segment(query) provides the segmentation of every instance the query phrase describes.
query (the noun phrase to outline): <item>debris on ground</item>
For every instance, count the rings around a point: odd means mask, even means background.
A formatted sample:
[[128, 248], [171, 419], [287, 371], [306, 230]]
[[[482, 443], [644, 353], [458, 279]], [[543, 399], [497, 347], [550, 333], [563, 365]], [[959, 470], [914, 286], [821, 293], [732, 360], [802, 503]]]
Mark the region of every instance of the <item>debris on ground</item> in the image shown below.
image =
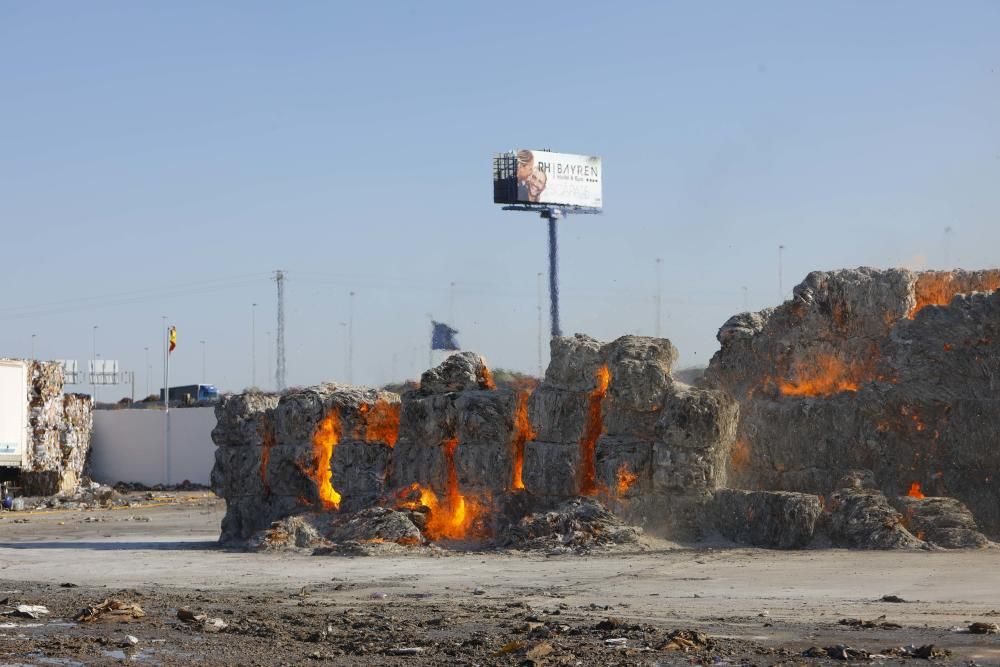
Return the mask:
[[210, 633], [216, 633], [226, 629], [229, 625], [223, 619], [219, 618], [210, 617], [206, 614], [197, 614], [187, 608], [179, 608], [177, 614], [177, 618], [189, 626]]
[[873, 628], [888, 629], [897, 629], [903, 627], [899, 624], [887, 621], [885, 614], [875, 619], [869, 620], [865, 620], [857, 618], [845, 618], [840, 620], [837, 624], [851, 627], [869, 629]]
[[951, 651], [937, 647], [932, 644], [918, 646], [912, 645], [897, 647], [882, 650], [882, 654], [887, 656], [894, 657], [924, 659], [928, 660], [948, 657], [951, 655]]
[[636, 527], [627, 525], [598, 501], [592, 498], [578, 498], [562, 503], [552, 511], [529, 514], [516, 523], [507, 527], [505, 535], [501, 537], [501, 543], [508, 547], [527, 550], [536, 549], [562, 552], [583, 551], [596, 547], [637, 544], [642, 531]]
[[669, 651], [678, 651], [687, 652], [699, 650], [706, 648], [711, 648], [711, 641], [707, 634], [693, 630], [674, 630], [668, 636], [667, 641], [657, 647], [658, 650]]
[[37, 619], [44, 615], [50, 614], [48, 608], [42, 605], [30, 605], [22, 604], [14, 607], [6, 611], [0, 612], [0, 615], [14, 617], [20, 617], [24, 618]]
[[1000, 634], [1000, 625], [995, 623], [979, 622], [972, 622], [968, 628], [968, 632], [975, 634]]
[[100, 603], [83, 608], [73, 619], [79, 622], [92, 622], [104, 617], [129, 618], [137, 619], [146, 616], [145, 612], [138, 604], [128, 602], [115, 598], [108, 598]]
[[878, 600], [882, 602], [893, 603], [907, 603], [908, 601], [896, 595], [884, 595]]

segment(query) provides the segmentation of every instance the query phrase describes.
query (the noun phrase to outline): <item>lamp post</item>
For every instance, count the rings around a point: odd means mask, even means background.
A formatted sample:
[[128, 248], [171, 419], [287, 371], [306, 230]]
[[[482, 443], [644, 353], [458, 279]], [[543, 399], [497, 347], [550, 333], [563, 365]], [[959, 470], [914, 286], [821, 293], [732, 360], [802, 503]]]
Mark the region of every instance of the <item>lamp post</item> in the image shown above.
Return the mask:
[[93, 353], [91, 365], [91, 376], [94, 406], [96, 409], [97, 403], [97, 388], [96, 375], [97, 363], [96, 340], [96, 336], [98, 325], [94, 325], [92, 329], [93, 335]]
[[150, 394], [150, 382], [151, 366], [149, 363], [149, 346], [144, 347], [145, 357], [146, 393], [147, 398]]

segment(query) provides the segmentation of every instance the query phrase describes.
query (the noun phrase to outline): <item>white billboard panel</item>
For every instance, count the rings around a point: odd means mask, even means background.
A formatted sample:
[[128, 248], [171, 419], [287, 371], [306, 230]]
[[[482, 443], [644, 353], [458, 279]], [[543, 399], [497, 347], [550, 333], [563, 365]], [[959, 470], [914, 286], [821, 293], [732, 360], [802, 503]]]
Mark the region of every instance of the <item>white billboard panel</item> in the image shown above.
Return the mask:
[[600, 157], [521, 149], [514, 153], [514, 180], [516, 184], [516, 192], [511, 203], [574, 206], [600, 209], [602, 205], [602, 165]]
[[27, 438], [27, 416], [28, 406], [27, 367], [25, 362], [0, 360], [0, 466], [10, 466], [21, 467], [24, 463]]

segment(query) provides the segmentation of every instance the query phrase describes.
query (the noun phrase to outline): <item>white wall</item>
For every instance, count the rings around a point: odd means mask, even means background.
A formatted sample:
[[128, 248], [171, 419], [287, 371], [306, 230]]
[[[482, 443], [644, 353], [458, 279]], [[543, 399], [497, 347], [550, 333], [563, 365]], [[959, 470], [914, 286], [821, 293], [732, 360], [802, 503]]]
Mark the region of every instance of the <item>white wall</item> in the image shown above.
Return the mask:
[[[215, 446], [211, 440], [211, 432], [216, 424], [214, 408], [179, 408], [169, 411], [169, 444], [166, 438], [165, 412], [158, 410], [95, 410], [90, 473], [95, 481], [108, 484], [119, 482], [139, 482], [147, 485], [180, 483], [185, 480], [208, 485], [215, 458]], [[166, 470], [169, 459], [169, 476]]]

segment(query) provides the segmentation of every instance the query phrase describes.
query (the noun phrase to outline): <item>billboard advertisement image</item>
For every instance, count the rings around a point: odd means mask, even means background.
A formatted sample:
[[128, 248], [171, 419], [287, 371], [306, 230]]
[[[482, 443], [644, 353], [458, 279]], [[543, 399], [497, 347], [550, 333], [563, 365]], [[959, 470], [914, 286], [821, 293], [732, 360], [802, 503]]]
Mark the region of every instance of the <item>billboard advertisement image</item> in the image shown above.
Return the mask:
[[602, 205], [602, 166], [600, 157], [524, 149], [520, 149], [512, 153], [500, 154], [494, 158], [494, 201], [498, 203], [574, 206], [600, 209]]

